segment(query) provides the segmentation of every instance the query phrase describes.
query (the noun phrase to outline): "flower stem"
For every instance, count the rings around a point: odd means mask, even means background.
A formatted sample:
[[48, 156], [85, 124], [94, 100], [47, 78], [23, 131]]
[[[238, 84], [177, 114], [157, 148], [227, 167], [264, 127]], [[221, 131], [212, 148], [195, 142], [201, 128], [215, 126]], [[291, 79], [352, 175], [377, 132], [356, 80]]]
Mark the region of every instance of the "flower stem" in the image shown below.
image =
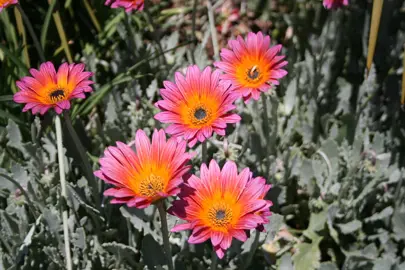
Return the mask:
[[171, 249], [169, 239], [168, 227], [167, 222], [166, 212], [164, 208], [164, 203], [162, 200], [156, 204], [159, 212], [161, 223], [161, 227], [163, 239], [164, 248], [167, 259], [167, 262], [169, 270], [174, 270], [173, 266]]
[[267, 158], [266, 169], [265, 175], [268, 176], [270, 168], [270, 156], [272, 151], [271, 150], [271, 143], [270, 134], [269, 121], [268, 110], [267, 101], [267, 97], [264, 93], [262, 96], [263, 110], [264, 121], [263, 130], [266, 141], [266, 146], [267, 150], [266, 157]]
[[206, 163], [207, 161], [207, 141], [203, 141], [201, 145], [202, 149], [201, 152], [202, 150], [202, 163]]
[[45, 62], [46, 60], [44, 53], [37, 37], [34, 31], [31, 23], [29, 19], [23, 10], [20, 4], [17, 4], [16, 6], [21, 15], [29, 32], [33, 41], [35, 47], [38, 53], [41, 62]]
[[[58, 159], [61, 189], [61, 195], [65, 200], [67, 199], [66, 186], [65, 174], [64, 167], [64, 157], [62, 139], [62, 133], [61, 122], [59, 116], [56, 116], [55, 123], [57, 142]], [[72, 270], [72, 262], [70, 248], [69, 240], [68, 219], [68, 215], [66, 207], [62, 214], [63, 222], [64, 240], [65, 248], [66, 266], [67, 270]]]
[[72, 138], [78, 152], [82, 161], [84, 168], [84, 173], [92, 188], [92, 190], [93, 198], [97, 207], [98, 209], [100, 205], [100, 203], [99, 192], [97, 183], [94, 177], [92, 167], [86, 154], [84, 150], [84, 148], [76, 132], [73, 127], [71, 119], [68, 111], [64, 111], [63, 114], [67, 128]]
[[217, 268], [217, 262], [218, 258], [216, 253], [214, 247], [213, 247], [211, 255], [211, 265], [210, 269], [212, 270], [216, 270]]

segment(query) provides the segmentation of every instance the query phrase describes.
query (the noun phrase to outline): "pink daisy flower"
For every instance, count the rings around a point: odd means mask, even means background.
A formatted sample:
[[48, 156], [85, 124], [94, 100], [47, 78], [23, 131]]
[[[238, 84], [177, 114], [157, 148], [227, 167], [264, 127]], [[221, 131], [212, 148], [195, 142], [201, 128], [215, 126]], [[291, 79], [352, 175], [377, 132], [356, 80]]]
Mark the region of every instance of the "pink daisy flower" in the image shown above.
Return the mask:
[[165, 123], [171, 123], [166, 129], [166, 132], [176, 137], [182, 137], [189, 142], [190, 147], [194, 146], [198, 140], [202, 142], [211, 137], [213, 132], [223, 136], [225, 135], [225, 130], [228, 123], [235, 123], [241, 120], [240, 116], [231, 112], [236, 107], [233, 103], [237, 97], [229, 88], [230, 83], [219, 83], [220, 71], [211, 72], [211, 68], [207, 67], [201, 72], [199, 68], [195, 65], [187, 68], [185, 78], [179, 71], [175, 75], [175, 83], [168, 81], [163, 82], [165, 88], [160, 90], [163, 100], [159, 101], [154, 105], [163, 111], [155, 115], [155, 119]]
[[348, 0], [323, 0], [323, 4], [326, 9], [334, 9], [339, 8], [343, 6], [347, 6], [349, 4]]
[[271, 85], [279, 85], [278, 80], [285, 76], [288, 72], [282, 69], [288, 62], [283, 60], [285, 56], [277, 56], [282, 47], [281, 44], [270, 48], [270, 36], [265, 36], [260, 32], [257, 34], [250, 32], [246, 40], [243, 40], [241, 36], [237, 36], [237, 40], [230, 40], [228, 43], [229, 49], [225, 48], [221, 50], [221, 60], [213, 64], [225, 73], [220, 78], [231, 82], [233, 90], [239, 94], [239, 97], [243, 97], [245, 102], [251, 99], [258, 100], [261, 92], [267, 92]]
[[92, 89], [90, 85], [94, 83], [89, 78], [94, 74], [91, 72], [84, 72], [85, 64], [70, 64], [65, 63], [60, 66], [57, 73], [54, 66], [51, 62], [47, 62], [42, 64], [38, 70], [34, 69], [30, 69], [31, 77], [29, 76], [21, 78], [16, 84], [20, 91], [15, 94], [13, 98], [16, 103], [26, 103], [25, 107], [23, 108], [23, 112], [30, 110], [32, 110], [33, 115], [37, 113], [43, 114], [53, 107], [58, 115], [64, 110], [70, 109], [70, 100], [74, 98], [85, 98], [85, 92], [91, 92]]
[[0, 0], [0, 12], [4, 9], [11, 5], [18, 4], [18, 0]]
[[137, 10], [142, 11], [144, 8], [144, 0], [106, 0], [105, 5], [111, 5], [111, 8], [125, 8], [126, 13], [127, 12], [131, 12], [133, 10]]
[[193, 156], [189, 153], [185, 152], [187, 143], [183, 141], [179, 142], [173, 138], [166, 141], [166, 133], [162, 130], [155, 130], [153, 134], [151, 143], [144, 131], [138, 129], [135, 140], [136, 153], [127, 145], [117, 141], [117, 147], [108, 147], [104, 153], [104, 157], [99, 160], [101, 167], [94, 174], [107, 183], [116, 186], [105, 191], [103, 195], [115, 197], [110, 202], [114, 204], [119, 203], [125, 203], [130, 207], [144, 208], [148, 206], [152, 203], [160, 199], [175, 195], [180, 191], [178, 187], [183, 181], [182, 177], [191, 168], [187, 163]]
[[273, 204], [269, 201], [263, 199], [263, 191], [270, 189], [262, 177], [253, 178], [252, 174], [248, 168], [242, 170], [239, 174], [235, 163], [231, 161], [226, 162], [224, 166], [221, 170], [216, 161], [211, 160], [208, 168], [205, 164], [201, 164], [200, 177], [193, 175], [183, 184], [182, 189], [179, 195], [179, 200], [174, 201], [172, 206], [168, 212], [186, 221], [186, 223], [177, 225], [170, 231], [177, 232], [183, 230], [193, 230], [188, 242], [192, 244], [201, 243], [211, 238], [211, 243], [219, 258], [223, 258], [225, 251], [230, 247], [233, 237], [243, 242], [247, 240], [247, 230], [256, 229], [259, 225], [269, 222], [260, 213], [270, 213], [269, 207]]

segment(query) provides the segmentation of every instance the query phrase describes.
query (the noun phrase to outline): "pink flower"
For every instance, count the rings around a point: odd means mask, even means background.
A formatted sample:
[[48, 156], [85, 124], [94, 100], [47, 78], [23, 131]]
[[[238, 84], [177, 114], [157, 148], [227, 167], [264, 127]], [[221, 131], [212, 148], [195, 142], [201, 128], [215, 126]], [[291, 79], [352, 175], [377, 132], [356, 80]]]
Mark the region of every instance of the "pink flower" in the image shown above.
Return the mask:
[[11, 5], [16, 4], [18, 4], [18, 0], [0, 0], [0, 12], [4, 9]]
[[39, 70], [31, 69], [30, 70], [32, 77], [28, 76], [23, 78], [16, 82], [16, 86], [21, 90], [15, 94], [13, 100], [18, 103], [26, 103], [26, 104], [22, 111], [32, 110], [33, 115], [39, 112], [43, 114], [53, 107], [58, 115], [64, 110], [70, 109], [70, 100], [74, 98], [85, 98], [85, 92], [92, 92], [91, 84], [93, 84], [92, 80], [87, 80], [94, 74], [91, 72], [84, 72], [85, 64], [69, 64], [65, 63], [60, 66], [57, 73], [54, 66], [51, 62], [42, 63]]
[[173, 138], [166, 141], [166, 133], [162, 130], [155, 130], [152, 137], [152, 144], [143, 130], [137, 130], [135, 141], [136, 153], [127, 145], [117, 141], [117, 147], [108, 147], [104, 153], [104, 157], [99, 160], [101, 167], [94, 174], [107, 183], [116, 186], [103, 192], [105, 196], [114, 196], [110, 203], [125, 203], [130, 207], [144, 208], [148, 206], [152, 203], [160, 199], [175, 195], [180, 191], [178, 187], [183, 181], [182, 177], [191, 168], [187, 163], [192, 157], [191, 153], [186, 153], [186, 142], [183, 141], [179, 142]]
[[348, 1], [349, 0], [323, 0], [323, 4], [325, 8], [330, 9], [334, 9], [339, 8], [343, 6], [347, 6], [349, 4]]
[[211, 243], [219, 258], [223, 257], [225, 251], [230, 247], [233, 237], [243, 242], [247, 240], [247, 231], [256, 228], [261, 225], [268, 222], [267, 216], [271, 214], [269, 208], [272, 204], [271, 201], [263, 199], [263, 194], [270, 188], [262, 177], [253, 178], [252, 174], [248, 168], [242, 170], [239, 174], [235, 163], [231, 161], [226, 162], [224, 166], [221, 170], [216, 161], [211, 160], [208, 168], [205, 164], [201, 164], [200, 177], [192, 175], [182, 187], [182, 190], [179, 195], [179, 200], [174, 201], [172, 206], [168, 212], [186, 221], [186, 223], [177, 225], [170, 231], [177, 232], [183, 230], [193, 230], [188, 242], [192, 244], [201, 243], [211, 238]]
[[106, 0], [105, 5], [110, 5], [111, 3], [111, 8], [125, 8], [126, 13], [127, 12], [131, 12], [133, 10], [137, 10], [142, 11], [144, 8], [144, 0]]
[[224, 72], [221, 78], [222, 79], [230, 82], [234, 91], [247, 102], [250, 99], [258, 100], [261, 92], [267, 92], [271, 85], [279, 85], [278, 80], [285, 76], [288, 72], [281, 68], [287, 65], [287, 61], [283, 61], [285, 56], [277, 56], [282, 47], [281, 44], [270, 48], [270, 36], [265, 36], [260, 32], [257, 34], [250, 32], [246, 40], [243, 40], [241, 36], [237, 36], [237, 40], [230, 40], [228, 43], [229, 49], [225, 48], [221, 50], [221, 61], [214, 63], [215, 66]]
[[189, 66], [187, 70], [185, 78], [179, 71], [175, 75], [175, 83], [168, 81], [163, 82], [165, 88], [160, 90], [163, 100], [159, 101], [154, 105], [163, 111], [155, 115], [155, 119], [165, 123], [171, 123], [166, 129], [166, 132], [176, 137], [182, 137], [189, 142], [190, 147], [194, 146], [198, 140], [202, 142], [211, 137], [213, 132], [223, 136], [225, 135], [225, 130], [228, 123], [235, 123], [241, 120], [240, 116], [231, 112], [236, 107], [233, 103], [237, 97], [233, 92], [229, 90], [229, 83], [219, 83], [220, 71], [211, 72], [211, 67], [206, 67], [202, 73], [197, 66]]

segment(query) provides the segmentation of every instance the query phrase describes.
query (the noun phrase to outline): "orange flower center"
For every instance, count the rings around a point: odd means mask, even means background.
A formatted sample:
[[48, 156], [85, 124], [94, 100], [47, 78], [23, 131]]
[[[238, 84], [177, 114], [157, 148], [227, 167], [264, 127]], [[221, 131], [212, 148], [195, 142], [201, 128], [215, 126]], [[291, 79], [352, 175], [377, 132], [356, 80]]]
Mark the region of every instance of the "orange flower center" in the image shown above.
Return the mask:
[[217, 205], [208, 210], [208, 216], [212, 227], [226, 228], [231, 223], [232, 219], [232, 209], [223, 205]]
[[180, 105], [179, 113], [182, 120], [184, 124], [191, 128], [200, 128], [211, 125], [217, 117], [217, 112], [219, 108], [218, 102], [215, 96], [202, 96], [196, 95], [189, 98]]
[[167, 166], [169, 164], [158, 164], [151, 162], [145, 161], [140, 168], [133, 168], [130, 173], [131, 177], [127, 179], [127, 184], [134, 192], [136, 194], [143, 197], [149, 197], [153, 201], [158, 199], [161, 197], [157, 194], [160, 192], [165, 192], [168, 184], [171, 178], [171, 173]]
[[243, 85], [244, 87], [248, 87], [255, 88], [260, 86], [267, 81], [269, 73], [268, 69], [269, 65], [265, 63], [261, 58], [256, 59], [248, 58], [244, 57], [236, 68], [236, 77], [239, 83]]
[[203, 224], [208, 227], [215, 231], [227, 232], [231, 228], [238, 222], [242, 210], [242, 206], [232, 194], [225, 192], [225, 194], [221, 194], [221, 191], [215, 191], [211, 198], [204, 198], [204, 204], [201, 209], [200, 218]]
[[141, 182], [139, 186], [139, 191], [140, 195], [147, 197], [152, 197], [156, 196], [158, 192], [162, 192], [165, 186], [164, 180], [162, 177], [151, 174], [151, 175], [142, 181]]

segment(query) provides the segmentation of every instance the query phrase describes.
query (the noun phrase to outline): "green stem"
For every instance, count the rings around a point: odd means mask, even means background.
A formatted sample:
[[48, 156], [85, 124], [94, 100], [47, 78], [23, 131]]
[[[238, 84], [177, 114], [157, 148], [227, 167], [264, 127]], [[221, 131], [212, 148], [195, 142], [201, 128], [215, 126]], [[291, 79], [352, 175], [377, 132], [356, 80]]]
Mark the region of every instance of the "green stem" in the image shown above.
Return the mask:
[[266, 171], [265, 173], [266, 177], [269, 173], [270, 165], [270, 155], [272, 154], [271, 147], [271, 143], [269, 123], [268, 109], [267, 102], [267, 97], [264, 93], [262, 96], [263, 110], [264, 121], [263, 130], [266, 141], [266, 159], [267, 161], [265, 169]]
[[248, 257], [245, 262], [243, 269], [247, 269], [250, 265], [251, 263], [256, 250], [258, 248], [259, 242], [260, 232], [256, 230], [255, 232], [255, 236], [254, 241], [252, 245], [252, 247], [248, 255]]
[[164, 248], [167, 259], [167, 262], [169, 270], [174, 270], [173, 266], [171, 248], [169, 240], [169, 236], [166, 212], [164, 208], [164, 201], [162, 200], [157, 203], [157, 208], [159, 212], [161, 223], [161, 227], [163, 239]]
[[203, 141], [201, 145], [202, 149], [202, 163], [206, 163], [207, 161], [207, 141], [204, 141], [204, 143]]
[[[58, 159], [61, 189], [61, 195], [66, 201], [67, 199], [66, 184], [64, 164], [64, 156], [62, 138], [62, 131], [60, 117], [56, 115], [55, 123], [57, 142]], [[66, 207], [62, 213], [64, 240], [65, 251], [66, 265], [67, 270], [72, 270], [72, 262], [70, 248], [69, 238], [68, 219], [68, 213]]]
[[63, 114], [67, 128], [71, 136], [82, 161], [84, 168], [84, 173], [92, 188], [92, 190], [93, 198], [98, 209], [100, 206], [100, 201], [99, 194], [98, 185], [95, 178], [94, 177], [92, 167], [86, 154], [84, 150], [84, 148], [76, 132], [73, 127], [71, 119], [68, 111], [64, 110]]
[[29, 19], [23, 10], [20, 4], [16, 4], [17, 8], [21, 14], [21, 15], [29, 32], [34, 43], [34, 45], [38, 53], [41, 62], [45, 62], [46, 60], [45, 56], [39, 41], [34, 31], [31, 23]]
[[216, 253], [214, 247], [213, 247], [211, 255], [211, 265], [210, 269], [212, 270], [216, 270], [217, 268], [217, 264], [218, 258]]

